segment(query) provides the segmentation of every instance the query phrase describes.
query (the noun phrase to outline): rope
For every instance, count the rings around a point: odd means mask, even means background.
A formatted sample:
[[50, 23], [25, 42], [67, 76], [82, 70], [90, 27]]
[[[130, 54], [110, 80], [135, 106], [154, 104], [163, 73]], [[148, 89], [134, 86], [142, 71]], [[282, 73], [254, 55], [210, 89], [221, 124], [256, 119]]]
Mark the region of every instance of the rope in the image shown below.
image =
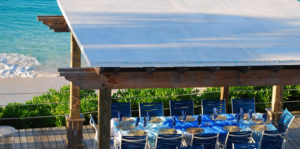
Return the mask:
[[[0, 118], [0, 120], [14, 120], [29, 119], [34, 119], [45, 118], [60, 117], [64, 117], [65, 115], [66, 114], [62, 115], [57, 115], [43, 116], [39, 116], [25, 117], [21, 117], [7, 118]], [[99, 111], [92, 111], [88, 112], [82, 112], [82, 114], [87, 114], [96, 113]]]

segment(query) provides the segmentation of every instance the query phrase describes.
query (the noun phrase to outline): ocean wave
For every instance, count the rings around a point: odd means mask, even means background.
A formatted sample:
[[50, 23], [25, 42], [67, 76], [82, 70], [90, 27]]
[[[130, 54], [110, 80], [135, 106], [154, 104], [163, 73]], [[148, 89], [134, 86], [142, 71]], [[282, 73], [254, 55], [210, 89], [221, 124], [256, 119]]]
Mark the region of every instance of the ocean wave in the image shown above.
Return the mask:
[[0, 53], [0, 78], [5, 78], [20, 77], [25, 78], [44, 77], [54, 77], [58, 75], [54, 73], [45, 73], [35, 70], [35, 68], [41, 65], [37, 59], [33, 57], [27, 56], [22, 54], [12, 53]]

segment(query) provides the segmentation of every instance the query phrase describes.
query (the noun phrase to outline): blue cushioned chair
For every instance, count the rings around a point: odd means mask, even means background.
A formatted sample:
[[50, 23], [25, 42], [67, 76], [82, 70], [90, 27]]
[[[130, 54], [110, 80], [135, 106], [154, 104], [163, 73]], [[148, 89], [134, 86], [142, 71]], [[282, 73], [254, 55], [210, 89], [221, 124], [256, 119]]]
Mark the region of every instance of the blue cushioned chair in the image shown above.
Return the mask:
[[214, 148], [218, 147], [218, 138], [219, 134], [215, 133], [211, 133], [213, 134], [196, 134], [192, 135], [192, 139], [191, 143], [192, 147], [200, 146], [204, 146], [205, 149], [216, 149]]
[[233, 149], [259, 149], [259, 144], [257, 143], [235, 143], [233, 147]]
[[127, 117], [131, 117], [131, 109], [130, 102], [126, 103], [112, 103], [111, 106], [111, 118], [117, 118], [118, 116], [118, 112], [119, 112], [123, 115], [121, 116]]
[[116, 141], [117, 139], [116, 137], [115, 140], [115, 149], [143, 149], [147, 148], [147, 145], [146, 140], [147, 140], [146, 136], [121, 136], [121, 138], [120, 142]]
[[139, 116], [142, 117], [147, 116], [147, 112], [149, 111], [152, 117], [153, 116], [164, 116], [163, 111], [163, 103], [161, 102], [157, 103], [139, 103]]
[[170, 106], [170, 112], [171, 116], [178, 116], [182, 115], [182, 111], [186, 112], [187, 115], [194, 115], [194, 107], [193, 100], [187, 100], [175, 101], [171, 101], [171, 99], [169, 104]]
[[285, 141], [286, 132], [284, 131], [264, 131], [261, 138], [260, 145], [260, 149], [280, 149], [284, 147]]
[[295, 117], [295, 116], [290, 113], [287, 109], [285, 109], [282, 114], [278, 123], [278, 129], [281, 131], [287, 131], [287, 130]]
[[220, 113], [226, 113], [226, 109], [225, 100], [206, 100], [202, 99], [201, 101], [202, 109], [202, 114], [213, 114], [213, 109], [216, 108], [217, 108], [219, 114]]
[[223, 146], [227, 149], [232, 149], [232, 144], [234, 143], [238, 143], [238, 144], [242, 143], [246, 143], [255, 142], [252, 137], [252, 132], [250, 131], [243, 131], [239, 132], [230, 132], [228, 133], [225, 141], [225, 146]]
[[158, 134], [156, 137], [155, 145], [154, 148], [157, 149], [176, 149], [176, 148], [181, 146], [183, 135], [181, 134], [176, 134], [168, 135], [162, 134]]
[[242, 99], [232, 99], [232, 113], [238, 113], [240, 112], [240, 108], [243, 108], [244, 112], [248, 112], [250, 108], [251, 110], [252, 108], [252, 112], [255, 113], [255, 99], [253, 98], [246, 98]]

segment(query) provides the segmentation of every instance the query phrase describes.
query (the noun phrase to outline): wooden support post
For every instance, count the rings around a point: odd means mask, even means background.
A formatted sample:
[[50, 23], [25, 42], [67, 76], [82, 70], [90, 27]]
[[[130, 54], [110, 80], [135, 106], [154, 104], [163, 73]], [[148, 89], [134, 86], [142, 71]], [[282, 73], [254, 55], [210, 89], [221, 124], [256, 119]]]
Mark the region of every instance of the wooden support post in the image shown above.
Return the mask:
[[228, 107], [229, 93], [229, 87], [227, 86], [223, 86], [225, 87], [221, 87], [221, 93], [220, 100], [225, 100], [225, 107], [226, 109], [225, 108], [227, 114], [228, 112]]
[[[80, 148], [84, 147], [83, 142], [82, 126], [83, 124], [84, 119], [80, 117], [80, 87], [73, 84], [75, 83], [71, 82], [70, 85], [70, 115], [67, 119], [67, 123], [66, 127], [67, 129], [67, 147], [70, 148]], [[72, 33], [71, 36], [71, 67], [73, 68], [80, 67], [81, 63], [81, 52], [79, 47]]]
[[111, 89], [101, 89], [99, 90], [98, 109], [98, 149], [109, 149], [110, 147], [110, 128], [111, 110]]
[[271, 112], [273, 114], [269, 115], [271, 120], [276, 120], [274, 121], [278, 120], [282, 112], [282, 102], [281, 102], [283, 98], [283, 94], [284, 86], [276, 85], [274, 85], [273, 88], [272, 93], [273, 91], [272, 95]]

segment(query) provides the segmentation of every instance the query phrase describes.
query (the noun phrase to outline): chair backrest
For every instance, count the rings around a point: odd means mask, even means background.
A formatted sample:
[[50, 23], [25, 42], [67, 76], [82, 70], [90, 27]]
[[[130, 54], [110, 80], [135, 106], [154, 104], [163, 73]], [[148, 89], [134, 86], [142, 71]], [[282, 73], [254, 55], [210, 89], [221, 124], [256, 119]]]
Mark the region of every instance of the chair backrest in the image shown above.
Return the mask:
[[176, 134], [168, 135], [160, 134], [158, 135], [157, 135], [155, 144], [155, 148], [158, 149], [168, 149], [180, 147], [182, 140], [182, 134]]
[[259, 143], [235, 143], [234, 145], [234, 149], [259, 149]]
[[293, 120], [295, 116], [290, 113], [287, 109], [285, 109], [282, 114], [279, 121], [278, 125], [278, 129], [284, 131], [288, 129]]
[[240, 132], [230, 132], [228, 133], [225, 141], [225, 145], [227, 149], [231, 149], [232, 148], [232, 144], [235, 143], [247, 143], [251, 141], [252, 139], [252, 132], [250, 131], [242, 131]]
[[139, 103], [139, 116], [142, 117], [147, 116], [147, 112], [149, 111], [152, 117], [153, 116], [164, 116], [163, 111], [163, 103], [161, 102], [157, 103]]
[[202, 110], [202, 114], [213, 114], [213, 109], [216, 108], [217, 108], [219, 114], [220, 113], [226, 113], [226, 109], [225, 100], [211, 100], [203, 99], [201, 100]]
[[178, 116], [182, 115], [182, 111], [185, 111], [187, 115], [194, 115], [194, 107], [193, 100], [188, 100], [174, 101], [170, 100], [169, 104], [170, 108], [170, 112], [171, 116]]
[[286, 133], [282, 131], [264, 131], [262, 134], [262, 136], [260, 141], [260, 145], [259, 145], [261, 149], [281, 149], [283, 146], [284, 140], [284, 136], [285, 138]]
[[232, 99], [232, 113], [236, 113], [240, 112], [240, 108], [243, 108], [244, 112], [248, 112], [250, 108], [251, 110], [252, 108], [252, 112], [255, 113], [255, 99], [253, 98], [244, 98], [240, 99]]
[[130, 102], [126, 103], [120, 103], [114, 102], [116, 103], [112, 103], [111, 106], [111, 118], [117, 118], [118, 116], [118, 112], [119, 112], [123, 115], [121, 116], [127, 117], [131, 117], [131, 109]]
[[199, 146], [203, 145], [205, 147], [203, 148], [215, 149], [217, 142], [219, 134], [215, 133], [210, 133], [212, 134], [194, 134], [192, 137], [192, 143], [191, 141], [192, 146]]
[[146, 145], [146, 136], [122, 136], [121, 140], [120, 149], [145, 149]]

